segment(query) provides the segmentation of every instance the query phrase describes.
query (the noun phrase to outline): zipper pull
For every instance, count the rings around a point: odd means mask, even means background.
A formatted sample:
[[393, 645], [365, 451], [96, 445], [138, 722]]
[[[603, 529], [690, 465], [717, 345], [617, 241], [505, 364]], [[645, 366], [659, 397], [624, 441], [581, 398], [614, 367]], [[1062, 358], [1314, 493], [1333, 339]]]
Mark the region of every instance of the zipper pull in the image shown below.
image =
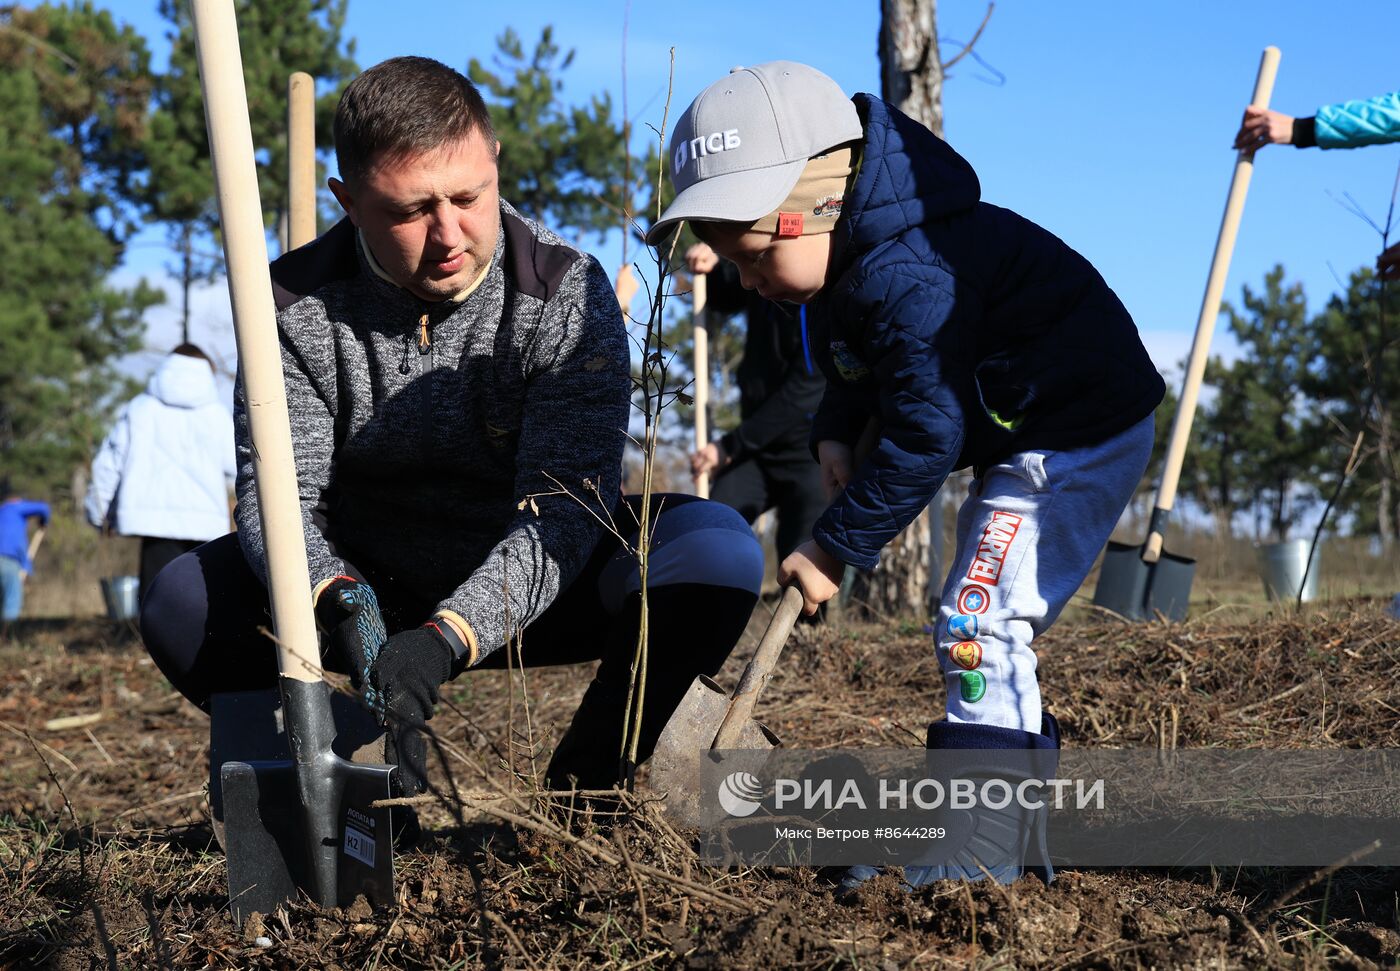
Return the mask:
[[429, 318], [429, 314], [424, 314], [420, 317], [419, 324], [418, 347], [420, 355], [429, 353], [431, 347], [431, 341], [428, 324]]
[[405, 333], [403, 341], [403, 351], [398, 369], [400, 374], [406, 375], [410, 373], [411, 369], [410, 363], [412, 342], [410, 336]]

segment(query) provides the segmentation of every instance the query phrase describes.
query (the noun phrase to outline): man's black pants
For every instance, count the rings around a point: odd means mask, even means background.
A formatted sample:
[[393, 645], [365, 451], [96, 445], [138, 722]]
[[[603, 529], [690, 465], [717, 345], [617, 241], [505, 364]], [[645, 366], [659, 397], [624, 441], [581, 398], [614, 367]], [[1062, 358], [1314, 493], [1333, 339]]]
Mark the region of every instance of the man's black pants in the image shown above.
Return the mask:
[[[748, 526], [730, 508], [686, 495], [653, 496], [653, 510], [659, 507], [649, 570], [649, 661], [638, 759], [648, 758], [662, 728], [697, 674], [715, 675], [742, 634], [757, 599], [763, 571], [762, 553]], [[602, 661], [546, 774], [552, 786], [563, 787], [573, 777], [582, 788], [605, 788], [616, 782], [627, 694], [640, 617], [638, 570], [615, 536], [605, 534], [581, 573], [521, 635], [519, 649], [525, 667]], [[144, 642], [158, 667], [184, 696], [207, 711], [214, 692], [257, 690], [277, 685], [275, 647], [263, 632], [272, 628], [267, 590], [246, 563], [234, 533], [178, 557], [159, 576], [144, 599], [141, 621]], [[389, 633], [422, 625], [437, 608], [356, 563], [376, 592]], [[504, 648], [487, 654], [477, 668], [504, 668], [507, 660]], [[325, 658], [326, 667], [339, 671], [338, 658]], [[624, 511], [615, 522], [636, 522]]]

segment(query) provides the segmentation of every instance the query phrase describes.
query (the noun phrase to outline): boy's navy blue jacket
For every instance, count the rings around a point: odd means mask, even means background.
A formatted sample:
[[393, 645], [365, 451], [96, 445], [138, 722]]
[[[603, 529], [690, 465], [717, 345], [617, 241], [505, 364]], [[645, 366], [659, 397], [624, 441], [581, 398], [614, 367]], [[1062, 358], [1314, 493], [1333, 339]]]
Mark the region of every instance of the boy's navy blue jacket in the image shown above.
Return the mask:
[[879, 550], [918, 515], [953, 469], [986, 467], [1020, 450], [1073, 448], [1097, 443], [1129, 428], [1153, 412], [1166, 390], [1125, 307], [1090, 263], [1051, 233], [1008, 210], [981, 202], [979, 181], [969, 163], [926, 128], [871, 95], [854, 96], [865, 134], [859, 169], [836, 230], [827, 285], [808, 310], [813, 349], [829, 382], [812, 429], [811, 441], [834, 440], [853, 446], [872, 415], [883, 424], [877, 448], [856, 468], [852, 481], [814, 527], [814, 538], [825, 551], [862, 569], [876, 566]]

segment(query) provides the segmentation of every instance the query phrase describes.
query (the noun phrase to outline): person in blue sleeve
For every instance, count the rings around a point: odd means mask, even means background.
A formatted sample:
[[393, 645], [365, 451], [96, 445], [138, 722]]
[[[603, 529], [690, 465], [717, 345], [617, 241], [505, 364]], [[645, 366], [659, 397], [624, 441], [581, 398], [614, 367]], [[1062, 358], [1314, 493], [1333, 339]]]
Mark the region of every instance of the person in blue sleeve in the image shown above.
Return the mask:
[[0, 637], [7, 636], [9, 623], [19, 618], [23, 603], [23, 581], [33, 567], [30, 557], [29, 519], [38, 518], [40, 527], [47, 526], [50, 518], [50, 507], [42, 501], [27, 500], [16, 494], [7, 478], [0, 483], [0, 602], [3, 606], [0, 616]]
[[[828, 382], [810, 436], [824, 479], [840, 487], [808, 539], [780, 563], [778, 580], [800, 586], [809, 614], [836, 594], [844, 565], [873, 569], [881, 549], [915, 518], [953, 470], [970, 466], [975, 474], [958, 516], [956, 553], [942, 595], [934, 645], [947, 685], [946, 718], [928, 726], [927, 748], [955, 751], [975, 771], [1010, 762], [1015, 750], [1052, 772], [1060, 740], [1056, 720], [1042, 709], [1033, 641], [1048, 628], [1084, 580], [1142, 478], [1152, 450], [1154, 411], [1166, 391], [1127, 310], [1091, 264], [1054, 235], [1013, 212], [985, 203], [972, 165], [926, 128], [870, 94], [847, 98], [831, 78], [804, 64], [781, 61], [736, 69], [701, 93], [679, 119], [667, 155], [677, 195], [646, 239], [655, 245], [682, 221], [740, 271], [742, 284], [767, 298], [806, 305], [810, 343]], [[1029, 868], [1052, 879], [1044, 838], [1045, 808], [1014, 804], [977, 813], [955, 839], [929, 848], [901, 873], [911, 887], [943, 879], [1013, 881]], [[857, 462], [853, 449], [872, 417], [880, 423], [879, 441]], [[841, 880], [844, 893], [877, 874], [873, 867], [852, 867]]]
[[[1233, 145], [1236, 150], [1257, 150], [1269, 144], [1291, 144], [1298, 148], [1317, 147], [1321, 149], [1354, 148], [1400, 141], [1400, 90], [1369, 98], [1325, 105], [1308, 117], [1295, 117], [1276, 111], [1248, 106]], [[1377, 265], [1381, 276], [1386, 279], [1400, 279], [1400, 242], [1386, 249], [1378, 258]]]

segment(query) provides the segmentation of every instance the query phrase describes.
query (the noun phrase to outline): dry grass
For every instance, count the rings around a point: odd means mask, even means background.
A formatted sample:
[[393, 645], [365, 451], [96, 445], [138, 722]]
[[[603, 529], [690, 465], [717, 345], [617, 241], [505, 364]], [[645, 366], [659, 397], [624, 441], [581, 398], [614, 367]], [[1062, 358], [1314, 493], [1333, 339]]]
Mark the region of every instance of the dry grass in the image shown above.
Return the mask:
[[[536, 736], [507, 745], [508, 688], [499, 672], [465, 677], [449, 693], [458, 715], [434, 720], [451, 746], [454, 779], [477, 793], [471, 806], [445, 801], [424, 810], [430, 836], [397, 859], [399, 902], [382, 912], [291, 907], [246, 934], [235, 931], [225, 912], [222, 860], [203, 815], [206, 729], [203, 717], [172, 694], [137, 645], [101, 623], [30, 625], [0, 658], [0, 967], [257, 967], [396, 968], [885, 967], [1394, 966], [1400, 959], [1396, 870], [1353, 867], [1322, 876], [1290, 870], [1066, 871], [1049, 889], [1030, 878], [1010, 888], [940, 885], [909, 896], [880, 880], [854, 905], [837, 903], [819, 870], [720, 870], [696, 864], [684, 835], [672, 834], [645, 803], [614, 816], [569, 813], [528, 792], [528, 756], [545, 757], [586, 684], [587, 671], [564, 668], [528, 673]], [[1225, 610], [1176, 626], [1066, 621], [1040, 642], [1045, 696], [1076, 747], [1157, 746], [1165, 712], [1174, 708], [1180, 746], [1395, 747], [1400, 726], [1393, 683], [1400, 656], [1400, 625], [1383, 617], [1378, 601], [1353, 601], [1235, 622]], [[802, 746], [910, 746], [942, 703], [942, 679], [918, 624], [843, 630], [801, 628], [762, 705], [765, 722]], [[105, 717], [87, 729], [45, 733], [48, 718], [99, 710]], [[1326, 707], [1312, 686], [1321, 677], [1328, 685]]]

